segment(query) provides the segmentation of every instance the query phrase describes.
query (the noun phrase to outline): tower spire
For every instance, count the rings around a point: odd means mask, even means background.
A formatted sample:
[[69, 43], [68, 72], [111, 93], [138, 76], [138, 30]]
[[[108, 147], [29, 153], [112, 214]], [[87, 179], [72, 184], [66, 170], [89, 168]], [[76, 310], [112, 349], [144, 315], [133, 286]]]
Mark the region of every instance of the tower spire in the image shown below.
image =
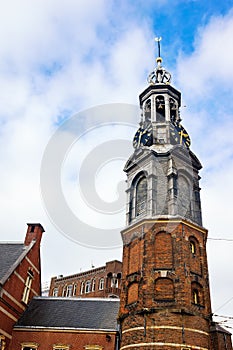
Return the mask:
[[155, 39], [154, 39], [158, 44], [158, 54], [157, 61], [158, 59], [159, 57], [162, 61], [161, 54], [161, 47], [160, 42], [162, 39], [162, 37], [155, 37]]
[[161, 84], [170, 84], [171, 80], [171, 74], [162, 67], [161, 48], [160, 41], [161, 43], [162, 37], [157, 37], [154, 39], [158, 44], [158, 56], [156, 59], [157, 66], [149, 75], [147, 79], [147, 80], [150, 85]]

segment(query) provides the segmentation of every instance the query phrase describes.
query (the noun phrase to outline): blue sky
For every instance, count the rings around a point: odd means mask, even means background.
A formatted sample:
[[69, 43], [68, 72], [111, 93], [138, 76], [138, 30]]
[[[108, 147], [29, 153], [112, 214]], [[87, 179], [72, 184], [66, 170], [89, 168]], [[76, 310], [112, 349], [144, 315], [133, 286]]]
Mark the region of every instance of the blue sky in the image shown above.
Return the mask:
[[[161, 0], [153, 1], [69, 0], [65, 2], [54, 0], [32, 2], [24, 0], [17, 4], [11, 0], [1, 5], [0, 20], [0, 158], [1, 213], [0, 222], [1, 231], [0, 240], [23, 241], [27, 221], [41, 222], [46, 230], [42, 246], [43, 268], [43, 280], [48, 281], [52, 275], [75, 273], [89, 268], [92, 263], [97, 267], [112, 259], [121, 259], [121, 249], [110, 250], [92, 249], [79, 245], [60, 233], [47, 216], [40, 191], [41, 163], [48, 143], [58, 128], [76, 113], [98, 105], [113, 103], [123, 103], [138, 104], [138, 96], [147, 85], [147, 76], [154, 68], [157, 49], [154, 40], [154, 36], [162, 36], [161, 50], [164, 65], [172, 74], [172, 84], [182, 92], [181, 116], [185, 127], [189, 132], [192, 142], [192, 149], [200, 159], [203, 165], [201, 185], [204, 224], [209, 230], [209, 238], [232, 238], [231, 222], [233, 189], [231, 175], [233, 171], [233, 91], [232, 87], [233, 71], [233, 2], [228, 0], [222, 1], [178, 1]], [[80, 138], [77, 148], [67, 153], [63, 166], [62, 182], [65, 197], [76, 216], [80, 211], [86, 221], [92, 214], [97, 228], [104, 221], [111, 225], [112, 217], [103, 219], [86, 207], [78, 191], [76, 182], [79, 166], [90, 152], [103, 142], [120, 139], [130, 142], [127, 151], [130, 156], [133, 150], [130, 145], [139, 117], [135, 115], [131, 126], [118, 128], [109, 126], [108, 130], [99, 128]], [[233, 263], [232, 256], [233, 242], [209, 240], [208, 249], [213, 305], [214, 311], [232, 297], [233, 276], [228, 272]], [[116, 200], [117, 190], [114, 184], [125, 179], [122, 169], [125, 160], [120, 159], [110, 167], [101, 165], [96, 176], [97, 191], [104, 201], [109, 202]], [[233, 315], [233, 300], [218, 310], [221, 315]], [[77, 130], [90, 126], [96, 118], [82, 115], [82, 122]], [[114, 226], [119, 222], [119, 229], [124, 226], [124, 212], [115, 217]]]

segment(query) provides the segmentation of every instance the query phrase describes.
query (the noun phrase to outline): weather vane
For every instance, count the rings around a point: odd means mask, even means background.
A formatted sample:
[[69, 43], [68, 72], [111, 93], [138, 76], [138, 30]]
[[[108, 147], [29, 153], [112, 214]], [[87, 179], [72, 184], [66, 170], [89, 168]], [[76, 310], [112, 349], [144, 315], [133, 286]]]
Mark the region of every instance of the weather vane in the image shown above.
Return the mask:
[[160, 42], [162, 39], [162, 37], [157, 37], [154, 39], [158, 44], [158, 56], [156, 60], [157, 64], [157, 66], [149, 75], [147, 79], [147, 80], [150, 85], [161, 84], [170, 84], [171, 78], [171, 74], [162, 67], [161, 49]]
[[158, 44], [158, 57], [161, 57], [161, 49], [160, 42], [162, 39], [162, 37], [155, 37], [155, 40]]

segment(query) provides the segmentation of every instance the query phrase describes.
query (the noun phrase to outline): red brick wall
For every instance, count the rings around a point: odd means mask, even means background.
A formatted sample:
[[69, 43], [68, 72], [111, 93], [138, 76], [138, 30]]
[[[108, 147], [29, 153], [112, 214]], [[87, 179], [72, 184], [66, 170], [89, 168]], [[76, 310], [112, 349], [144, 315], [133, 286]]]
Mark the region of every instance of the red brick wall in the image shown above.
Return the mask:
[[[38, 350], [53, 350], [53, 345], [58, 344], [69, 345], [71, 350], [85, 349], [85, 345], [96, 345], [103, 346], [104, 350], [115, 350], [116, 332], [85, 332], [79, 332], [62, 330], [61, 332], [55, 330], [45, 331], [34, 331], [21, 330], [19, 331], [15, 329], [13, 332], [13, 337], [12, 344], [10, 349], [15, 350], [21, 350], [21, 343], [30, 342], [34, 342], [38, 344]], [[107, 340], [106, 335], [109, 335]]]
[[[213, 324], [214, 331], [213, 329], [211, 332], [211, 338], [212, 350], [218, 350], [223, 349], [232, 350], [231, 334], [229, 332], [225, 331], [225, 333], [222, 329], [222, 331], [218, 331], [216, 328], [216, 324]], [[218, 329], [218, 326], [217, 327]]]
[[[150, 343], [153, 349], [153, 343], [165, 343], [169, 345], [161, 345], [161, 349], [173, 349], [169, 343], [202, 347], [210, 350], [210, 333], [211, 309], [208, 278], [208, 271], [206, 251], [206, 244], [207, 232], [203, 229], [184, 221], [180, 222], [162, 220], [153, 223], [151, 219], [151, 222], [143, 222], [141, 227], [133, 228], [123, 231], [122, 235], [124, 244], [123, 257], [122, 291], [119, 317], [122, 329], [122, 346], [142, 343], [139, 349], [143, 349], [143, 343]], [[192, 292], [197, 289], [199, 294], [198, 304], [196, 304]], [[191, 236], [195, 243], [195, 255], [191, 250], [190, 242]], [[142, 236], [142, 227], [145, 232]], [[157, 344], [155, 349], [160, 349]]]
[[[112, 295], [120, 296], [121, 286], [122, 263], [118, 261], [114, 260], [106, 263], [106, 266], [89, 270], [84, 272], [69, 276], [59, 277], [52, 277], [50, 287], [49, 296], [53, 296], [54, 290], [56, 288], [58, 288], [58, 296], [63, 296], [63, 290], [67, 288], [68, 285], [72, 285], [73, 290], [74, 292], [74, 285], [76, 285], [75, 295], [72, 291], [72, 296], [83, 297], [108, 297]], [[85, 285], [87, 281], [91, 281], [91, 289], [87, 294], [85, 291], [85, 287], [83, 293], [81, 293], [81, 286], [83, 281]], [[117, 287], [111, 286], [111, 281], [112, 277], [117, 278]], [[104, 286], [103, 291], [99, 289], [101, 279], [104, 279]], [[93, 280], [95, 280], [95, 288], [93, 291]]]
[[28, 271], [30, 269], [33, 273], [33, 279], [29, 296], [29, 301], [36, 295], [40, 295], [41, 291], [40, 259], [40, 238], [33, 246], [26, 256], [16, 268], [4, 284], [1, 291], [0, 308], [5, 309], [0, 311], [0, 333], [5, 334], [6, 344], [8, 348], [10, 342], [12, 330], [14, 325], [18, 319], [25, 309], [26, 305], [22, 302], [22, 298]]

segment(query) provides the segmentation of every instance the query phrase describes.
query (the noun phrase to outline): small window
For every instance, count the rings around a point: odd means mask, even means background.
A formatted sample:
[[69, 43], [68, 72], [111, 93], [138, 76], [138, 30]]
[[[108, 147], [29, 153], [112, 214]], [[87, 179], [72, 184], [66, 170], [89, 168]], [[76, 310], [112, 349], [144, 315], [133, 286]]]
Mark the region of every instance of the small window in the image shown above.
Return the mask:
[[97, 280], [93, 279], [92, 284], [92, 292], [94, 292], [95, 291], [96, 281]]
[[192, 254], [195, 254], [196, 252], [196, 246], [194, 241], [190, 241], [190, 249]]
[[53, 296], [56, 297], [58, 296], [58, 287], [55, 287], [53, 290]]
[[73, 296], [77, 295], [76, 294], [77, 289], [77, 285], [75, 283], [73, 286]]
[[59, 344], [54, 344], [53, 346], [53, 350], [69, 350], [70, 346], [69, 345]]
[[101, 278], [99, 282], [99, 290], [103, 290], [104, 288], [104, 278]]
[[25, 343], [21, 343], [21, 349], [24, 350], [36, 350], [38, 348], [39, 344], [34, 342], [23, 342]]
[[6, 345], [5, 336], [1, 335], [0, 336], [0, 348], [1, 350], [5, 350]]
[[62, 295], [62, 297], [65, 297], [66, 295], [66, 284], [63, 288]]
[[80, 294], [83, 294], [84, 292], [85, 282], [83, 281], [82, 280], [80, 290]]
[[193, 303], [197, 305], [201, 303], [200, 302], [199, 293], [197, 289], [193, 289]]
[[33, 272], [30, 270], [29, 269], [25, 283], [24, 292], [23, 291], [22, 301], [26, 304], [28, 303], [31, 289], [31, 287], [33, 279]]
[[71, 297], [72, 296], [73, 286], [72, 284], [67, 286], [66, 295], [67, 297]]
[[111, 287], [114, 288], [118, 288], [118, 279], [115, 277], [114, 276], [111, 280]]
[[85, 293], [87, 293], [91, 292], [91, 282], [89, 279], [87, 282], [86, 280], [85, 289]]

